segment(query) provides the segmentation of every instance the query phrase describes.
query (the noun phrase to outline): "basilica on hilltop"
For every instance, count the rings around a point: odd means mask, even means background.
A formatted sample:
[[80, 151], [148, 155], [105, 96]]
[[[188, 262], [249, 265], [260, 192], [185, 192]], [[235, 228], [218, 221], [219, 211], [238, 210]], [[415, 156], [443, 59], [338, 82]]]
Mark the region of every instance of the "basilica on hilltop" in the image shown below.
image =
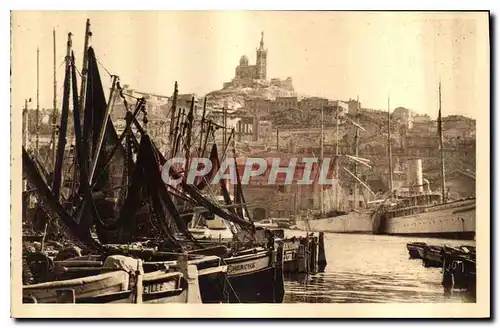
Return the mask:
[[264, 47], [264, 34], [262, 31], [261, 36], [260, 45], [256, 51], [256, 61], [255, 65], [249, 65], [249, 58], [244, 54], [240, 59], [239, 64], [235, 69], [235, 76], [230, 82], [226, 82], [222, 85], [224, 89], [234, 87], [261, 87], [276, 86], [287, 90], [294, 91], [291, 78], [289, 77], [284, 80], [274, 78], [270, 80], [267, 80], [267, 57], [268, 51]]

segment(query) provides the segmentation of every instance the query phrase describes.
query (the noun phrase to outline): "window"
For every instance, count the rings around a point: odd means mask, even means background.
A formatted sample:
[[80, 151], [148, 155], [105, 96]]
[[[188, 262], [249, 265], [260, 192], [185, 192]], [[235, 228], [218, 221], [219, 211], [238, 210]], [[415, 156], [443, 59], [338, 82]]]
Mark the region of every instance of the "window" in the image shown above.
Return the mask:
[[353, 195], [353, 189], [351, 189], [353, 188], [349, 189], [349, 195]]
[[359, 201], [359, 207], [363, 207], [363, 201]]

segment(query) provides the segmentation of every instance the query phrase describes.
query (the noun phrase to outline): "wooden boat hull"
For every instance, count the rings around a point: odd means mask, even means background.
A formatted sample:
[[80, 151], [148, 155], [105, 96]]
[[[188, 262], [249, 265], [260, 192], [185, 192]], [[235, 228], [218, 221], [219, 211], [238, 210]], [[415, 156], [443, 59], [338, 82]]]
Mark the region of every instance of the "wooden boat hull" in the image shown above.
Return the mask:
[[284, 288], [282, 267], [273, 263], [273, 250], [265, 250], [253, 254], [243, 255], [225, 259], [228, 266], [228, 278], [231, 290], [229, 294], [229, 301], [232, 303], [282, 303], [284, 295]]
[[415, 242], [417, 243], [408, 243], [407, 246], [407, 251], [408, 249], [410, 259], [422, 259], [424, 253], [423, 250], [426, 245], [425, 243]]
[[58, 303], [58, 291], [63, 290], [74, 290], [75, 298], [90, 298], [99, 296], [105, 294], [127, 291], [129, 286], [129, 274], [124, 271], [114, 271], [93, 276], [81, 278], [43, 283], [31, 285], [23, 286], [23, 299], [35, 299], [37, 303]]
[[424, 255], [422, 259], [423, 261], [423, 265], [426, 267], [432, 267], [441, 268], [443, 264], [443, 248], [438, 246], [427, 246], [424, 250]]
[[[187, 295], [187, 291], [184, 289], [178, 288], [180, 289], [175, 289], [158, 292], [143, 294], [142, 304], [154, 304], [177, 303], [186, 303]], [[94, 297], [81, 298], [76, 300], [76, 303], [81, 304], [96, 304], [119, 303], [126, 303], [128, 304], [135, 303], [135, 295], [131, 290], [112, 293], [101, 295]]]
[[[118, 303], [138, 303], [137, 292], [141, 292], [142, 298], [141, 303], [188, 303], [188, 285], [182, 273], [178, 272], [170, 272], [159, 270], [142, 274], [140, 278], [136, 276], [132, 280], [139, 279], [141, 288], [137, 289], [129, 283], [132, 276], [122, 270], [107, 272], [110, 268], [98, 267], [81, 267], [75, 264], [82, 262], [87, 265], [93, 261], [68, 261], [59, 263], [66, 263], [65, 277], [71, 277], [78, 276], [75, 278], [23, 286], [23, 299], [31, 303]], [[195, 283], [196, 288], [200, 287]], [[62, 291], [63, 295], [59, 295]]]
[[200, 270], [199, 281], [201, 298], [203, 303], [229, 303], [229, 284], [227, 278], [227, 266], [226, 271], [218, 270], [211, 272], [204, 273], [203, 271], [208, 270], [217, 269], [217, 267]]
[[466, 290], [474, 300], [476, 296], [476, 265], [475, 254], [466, 253], [457, 248], [453, 248], [445, 246], [443, 256], [443, 273], [442, 284], [446, 294], [450, 294], [452, 289], [457, 289]]

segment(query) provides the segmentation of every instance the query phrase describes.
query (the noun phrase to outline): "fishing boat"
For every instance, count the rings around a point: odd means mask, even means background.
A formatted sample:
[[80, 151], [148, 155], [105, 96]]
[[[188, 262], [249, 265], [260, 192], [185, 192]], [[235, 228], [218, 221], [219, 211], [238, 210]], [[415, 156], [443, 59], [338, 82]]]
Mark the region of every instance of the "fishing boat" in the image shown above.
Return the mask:
[[[163, 262], [181, 253], [206, 256], [195, 265], [200, 275], [201, 298], [208, 302], [283, 302], [282, 257], [273, 242], [263, 246], [267, 240], [262, 229], [256, 229], [246, 207], [240, 181], [235, 185], [234, 198], [230, 197], [226, 182], [221, 180], [219, 193], [225, 201], [223, 205], [208, 195], [218, 192], [210, 189], [211, 176], [193, 183], [187, 183], [186, 166], [170, 167], [169, 176], [182, 180], [178, 186], [172, 186], [163, 179], [162, 167], [168, 159], [184, 154], [187, 165], [195, 152], [202, 156], [211, 144], [210, 158], [217, 169], [226, 154], [227, 146], [234, 137], [234, 128], [226, 139], [226, 125], [220, 126], [202, 116], [198, 133], [202, 136], [199, 147], [194, 147], [191, 136], [195, 133], [194, 98], [189, 112], [176, 107], [177, 83], [175, 84], [168, 154], [161, 153], [147, 131], [147, 114], [145, 98], [136, 99], [135, 106], [129, 104], [117, 77], [113, 75], [109, 97], [107, 102], [99, 74], [98, 63], [94, 49], [87, 45], [90, 34], [88, 21], [85, 41], [81, 96], [78, 96], [77, 79], [74, 56], [71, 51], [71, 33], [68, 37], [68, 45], [61, 126], [52, 184], [48, 183], [36, 165], [36, 161], [23, 147], [23, 169], [30, 183], [36, 188], [37, 196], [48, 212], [66, 227], [70, 235], [95, 253], [132, 256], [146, 262], [164, 255]], [[229, 247], [203, 242], [189, 226], [194, 217], [194, 209], [201, 207], [212, 216], [214, 221], [232, 225], [232, 239]], [[60, 187], [62, 181], [70, 97], [71, 92], [73, 96], [73, 119], [75, 135], [75, 151], [72, 168], [73, 189], [62, 197]], [[116, 101], [123, 101], [126, 110], [124, 131], [118, 133], [109, 114]], [[224, 130], [223, 156], [219, 156], [213, 134], [216, 127]], [[113, 300], [113, 296], [89, 295], [77, 292], [75, 298], [95, 302]], [[154, 245], [154, 251], [129, 251], [130, 243]], [[166, 278], [158, 273], [144, 275], [146, 283]], [[129, 290], [119, 290], [124, 301]], [[205, 258], [215, 254], [220, 256], [215, 260]], [[216, 237], [220, 244], [223, 238], [221, 234], [210, 237]], [[139, 115], [143, 116], [143, 123], [139, 123]], [[228, 230], [223, 227], [219, 232]]]
[[109, 256], [103, 264], [99, 266], [102, 262], [90, 261], [77, 261], [73, 260], [54, 262], [53, 267], [58, 280], [23, 286], [23, 301], [29, 303], [179, 303], [196, 302], [197, 298], [189, 297], [188, 288], [198, 289], [190, 292], [199, 293], [196, 272], [188, 278], [194, 279], [195, 283], [187, 284], [186, 277], [181, 272], [162, 270], [144, 273], [143, 263], [135, 259], [122, 256]]
[[269, 228], [271, 229], [275, 228], [279, 228], [279, 225], [275, 220], [271, 219], [266, 219], [256, 222], [254, 222], [254, 225], [257, 227]]
[[[189, 232], [198, 240], [215, 241], [226, 242], [234, 240], [234, 235], [237, 231], [235, 225], [229, 221], [223, 219], [219, 216], [206, 210], [205, 208], [194, 208], [195, 213], [189, 225]], [[215, 199], [219, 203], [223, 203], [224, 199], [221, 195]]]
[[424, 250], [427, 245], [426, 243], [420, 242], [412, 242], [407, 244], [407, 247], [409, 254], [410, 259], [422, 259], [424, 252]]
[[475, 253], [465, 252], [462, 247], [453, 247], [445, 245], [443, 249], [443, 271], [442, 284], [446, 294], [450, 294], [454, 289], [467, 291], [475, 299], [476, 293], [476, 260]]
[[428, 245], [427, 244], [424, 248], [424, 253], [422, 259], [423, 265], [426, 267], [432, 267], [441, 268], [443, 264], [443, 254], [444, 250], [442, 246]]
[[229, 282], [235, 292], [230, 299], [232, 302], [251, 303], [282, 303], [284, 296], [284, 289], [282, 263], [282, 257], [277, 255], [274, 250], [259, 248], [239, 252], [230, 258], [224, 259], [228, 266], [228, 276]]

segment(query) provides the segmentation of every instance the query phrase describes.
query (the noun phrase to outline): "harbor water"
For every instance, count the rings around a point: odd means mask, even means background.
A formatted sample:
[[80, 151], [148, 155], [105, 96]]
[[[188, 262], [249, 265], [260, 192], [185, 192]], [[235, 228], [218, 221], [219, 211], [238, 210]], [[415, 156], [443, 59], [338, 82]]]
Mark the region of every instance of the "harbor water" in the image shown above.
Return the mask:
[[[465, 293], [454, 293], [450, 296], [445, 297], [441, 282], [442, 276], [440, 268], [426, 268], [422, 265], [422, 261], [416, 259], [410, 260], [406, 244], [413, 241], [420, 241], [435, 245], [475, 245], [475, 241], [469, 241], [373, 235], [325, 233], [325, 248], [327, 260], [326, 272], [314, 274], [290, 277], [285, 277], [285, 303], [398, 303], [407, 302], [414, 303], [475, 302]], [[304, 234], [297, 231], [286, 231], [288, 237]]]

